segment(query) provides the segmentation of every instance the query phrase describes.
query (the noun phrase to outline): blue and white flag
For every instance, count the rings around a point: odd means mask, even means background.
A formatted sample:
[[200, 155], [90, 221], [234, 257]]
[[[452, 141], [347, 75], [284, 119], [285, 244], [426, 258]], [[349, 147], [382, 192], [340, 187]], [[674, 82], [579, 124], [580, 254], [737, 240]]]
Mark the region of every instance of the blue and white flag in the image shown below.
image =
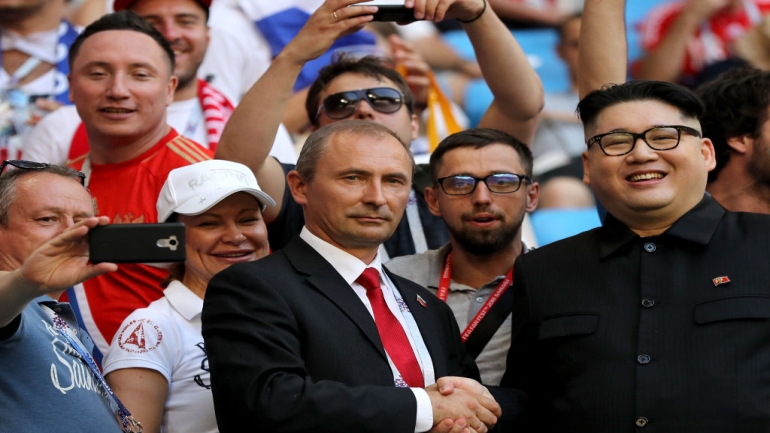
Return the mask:
[[[239, 5], [246, 15], [268, 42], [273, 56], [274, 57], [292, 40], [308, 20], [311, 14], [323, 4], [323, 0], [239, 0]], [[309, 86], [316, 78], [320, 69], [330, 63], [333, 53], [343, 47], [368, 45], [373, 47], [376, 42], [374, 35], [365, 31], [361, 31], [342, 37], [335, 41], [329, 50], [318, 58], [307, 63], [300, 74], [294, 87], [295, 91]]]

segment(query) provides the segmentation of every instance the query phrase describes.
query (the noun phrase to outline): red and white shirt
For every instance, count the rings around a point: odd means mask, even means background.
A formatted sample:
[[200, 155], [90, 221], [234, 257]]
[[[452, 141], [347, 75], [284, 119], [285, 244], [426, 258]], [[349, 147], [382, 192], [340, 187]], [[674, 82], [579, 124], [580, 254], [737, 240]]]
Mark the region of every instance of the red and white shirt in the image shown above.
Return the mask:
[[[96, 215], [109, 216], [111, 223], [157, 223], [156, 201], [169, 172], [173, 169], [213, 158], [213, 152], [171, 130], [169, 133], [145, 153], [131, 160], [114, 164], [91, 164], [88, 186], [96, 205]], [[88, 280], [65, 293], [62, 301], [67, 301], [74, 294], [75, 310], [99, 350], [104, 353], [122, 321], [134, 310], [145, 307], [164, 295], [160, 283], [168, 274], [168, 270], [141, 264], [120, 264], [118, 270]], [[74, 168], [81, 171], [87, 154], [67, 163]]]
[[[686, 76], [696, 75], [706, 66], [729, 58], [731, 51], [730, 45], [742, 36], [750, 29], [761, 21], [763, 15], [770, 14], [770, 0], [744, 0], [744, 7], [735, 12], [725, 11], [716, 14], [702, 24], [687, 43], [685, 62], [682, 74]], [[646, 51], [651, 51], [658, 47], [671, 27], [682, 12], [685, 1], [678, 1], [664, 4], [654, 9], [642, 23], [638, 23], [642, 49]]]

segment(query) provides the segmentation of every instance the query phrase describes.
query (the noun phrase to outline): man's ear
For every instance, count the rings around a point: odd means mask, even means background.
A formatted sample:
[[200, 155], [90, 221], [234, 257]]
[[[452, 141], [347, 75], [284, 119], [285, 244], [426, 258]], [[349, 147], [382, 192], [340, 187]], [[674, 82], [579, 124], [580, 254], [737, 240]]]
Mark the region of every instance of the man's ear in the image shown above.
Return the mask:
[[581, 156], [582, 157], [583, 169], [583, 183], [590, 186], [590, 172], [588, 166], [589, 166], [588, 155], [588, 151], [584, 151]]
[[738, 153], [744, 154], [749, 152], [754, 142], [754, 138], [747, 135], [739, 135], [741, 136], [732, 137], [727, 139], [727, 143], [730, 148], [734, 151]]
[[424, 194], [425, 199], [429, 209], [432, 214], [438, 217], [441, 217], [440, 207], [439, 209], [437, 194], [439, 193], [438, 186], [434, 189], [434, 187], [429, 186], [425, 187]]
[[539, 198], [539, 182], [531, 182], [533, 183], [527, 186], [527, 197], [526, 212], [530, 213], [536, 210]]
[[166, 106], [169, 106], [174, 101], [174, 97], [175, 93], [178, 83], [178, 79], [175, 75], [171, 75], [167, 84]]
[[716, 166], [716, 162], [715, 149], [713, 144], [711, 140], [707, 138], [703, 138], [701, 141], [701, 152], [703, 156], [706, 168], [709, 171], [713, 170]]
[[412, 131], [411, 141], [412, 141], [416, 140], [419, 136], [419, 119], [417, 115], [412, 113], [410, 122], [411, 126], [411, 133]]
[[287, 182], [291, 193], [297, 203], [303, 206], [307, 204], [306, 189], [307, 184], [303, 181], [299, 174], [296, 170], [291, 170], [287, 175]]

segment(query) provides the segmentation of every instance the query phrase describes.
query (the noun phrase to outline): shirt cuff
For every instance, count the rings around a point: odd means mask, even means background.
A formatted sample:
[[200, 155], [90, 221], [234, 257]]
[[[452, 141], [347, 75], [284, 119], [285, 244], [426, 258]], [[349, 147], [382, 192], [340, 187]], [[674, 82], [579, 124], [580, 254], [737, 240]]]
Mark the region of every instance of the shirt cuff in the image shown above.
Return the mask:
[[425, 390], [421, 388], [410, 388], [414, 393], [417, 403], [417, 408], [415, 429], [415, 433], [426, 432], [430, 430], [433, 426], [433, 412], [430, 398]]

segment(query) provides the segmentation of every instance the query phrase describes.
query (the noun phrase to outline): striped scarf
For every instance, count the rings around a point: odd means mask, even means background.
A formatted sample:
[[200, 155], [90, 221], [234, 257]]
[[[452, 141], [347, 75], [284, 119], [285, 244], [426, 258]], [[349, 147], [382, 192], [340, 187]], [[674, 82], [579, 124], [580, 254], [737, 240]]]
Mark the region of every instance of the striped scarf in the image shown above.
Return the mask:
[[207, 131], [208, 143], [208, 149], [215, 151], [225, 125], [235, 108], [225, 95], [214, 88], [204, 80], [198, 79], [198, 95], [201, 105]]

